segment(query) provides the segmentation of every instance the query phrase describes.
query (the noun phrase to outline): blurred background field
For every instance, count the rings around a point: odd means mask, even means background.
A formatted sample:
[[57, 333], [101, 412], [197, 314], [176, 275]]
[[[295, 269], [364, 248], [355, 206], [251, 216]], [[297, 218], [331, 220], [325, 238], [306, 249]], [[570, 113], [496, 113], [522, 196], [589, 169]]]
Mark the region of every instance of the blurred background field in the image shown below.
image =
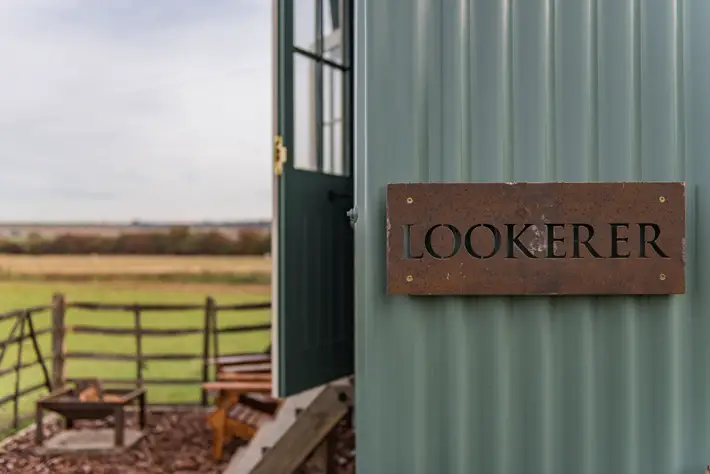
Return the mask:
[[[209, 295], [220, 305], [270, 301], [269, 276], [272, 264], [267, 256], [168, 256], [69, 255], [63, 256], [0, 255], [0, 313], [30, 306], [50, 304], [54, 293], [63, 293], [69, 301], [131, 304], [136, 303], [180, 303], [203, 304]], [[66, 343], [68, 351], [136, 354], [135, 337], [130, 335], [93, 335], [68, 333]], [[94, 360], [68, 360], [66, 367], [67, 377], [136, 378], [136, 362]], [[144, 312], [142, 317], [145, 327], [166, 328], [201, 328], [204, 324], [204, 310], [186, 311]], [[164, 354], [192, 352], [201, 353], [203, 340], [201, 334], [143, 338], [143, 352]], [[92, 311], [69, 309], [66, 316], [67, 325], [88, 324], [115, 327], [133, 327], [134, 321], [131, 311]], [[201, 360], [187, 361], [149, 361], [144, 368], [144, 378], [198, 379], [201, 375]], [[262, 351], [269, 343], [269, 332], [259, 332], [222, 334], [219, 339], [220, 353]], [[200, 401], [200, 386], [152, 385], [147, 388], [150, 401], [169, 402]], [[222, 311], [218, 316], [219, 326], [266, 323], [270, 320], [270, 310]], [[38, 365], [20, 371], [20, 389], [32, 386], [42, 381], [42, 368]], [[0, 398], [15, 392], [15, 376], [13, 372], [0, 377]], [[0, 371], [17, 365], [18, 343], [8, 346]], [[25, 415], [34, 409], [34, 402], [43, 392], [22, 398], [19, 411]], [[32, 317], [37, 330], [51, 325], [51, 313], [46, 312]], [[12, 417], [12, 402], [0, 407], [0, 426], [7, 425]], [[35, 360], [32, 343], [28, 340], [22, 344], [23, 362]], [[45, 334], [38, 338], [44, 356], [50, 356], [51, 335]], [[0, 321], [0, 341], [7, 339], [14, 320]]]
[[258, 284], [269, 284], [272, 260], [267, 256], [216, 256], [134, 255], [0, 255], [0, 281], [110, 281], [133, 281], [214, 283], [237, 284], [245, 283]]

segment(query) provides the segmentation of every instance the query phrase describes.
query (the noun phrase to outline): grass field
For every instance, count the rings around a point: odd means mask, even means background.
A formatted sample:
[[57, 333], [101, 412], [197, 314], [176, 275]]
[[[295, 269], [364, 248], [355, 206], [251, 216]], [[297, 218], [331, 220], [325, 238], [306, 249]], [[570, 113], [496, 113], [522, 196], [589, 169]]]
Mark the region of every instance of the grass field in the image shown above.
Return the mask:
[[111, 255], [57, 256], [0, 255], [0, 281], [144, 281], [226, 283], [238, 284], [245, 283], [268, 283], [271, 270], [271, 259], [264, 257], [212, 256], [121, 256]]
[[[269, 286], [261, 284], [221, 284], [148, 281], [137, 281], [119, 276], [141, 273], [145, 275], [214, 271], [231, 272], [238, 276], [243, 272], [267, 272], [271, 264], [265, 259], [166, 257], [98, 257], [99, 265], [93, 257], [52, 257], [0, 256], [0, 267], [28, 275], [41, 275], [66, 273], [115, 275], [119, 281], [53, 282], [0, 281], [0, 313], [13, 309], [50, 303], [53, 292], [63, 292], [70, 301], [116, 302], [121, 303], [203, 303], [207, 296], [213, 296], [219, 304], [269, 301]], [[68, 377], [131, 378], [136, 376], [135, 362], [118, 361], [71, 360], [66, 363]], [[135, 338], [130, 336], [77, 335], [67, 335], [67, 350], [135, 354]], [[202, 353], [202, 339], [200, 335], [143, 338], [144, 353]], [[146, 378], [199, 378], [201, 374], [201, 361], [183, 361], [149, 362], [143, 373]], [[131, 327], [133, 323], [132, 312], [85, 311], [72, 309], [67, 312], [67, 323]], [[202, 327], [204, 314], [200, 311], [181, 312], [145, 312], [142, 321], [146, 327]], [[268, 343], [268, 332], [240, 334], [227, 334], [220, 337], [220, 352], [234, 352], [262, 350]], [[177, 386], [154, 385], [147, 387], [150, 401], [164, 402], [197, 401], [200, 394], [199, 386]], [[219, 316], [220, 326], [266, 322], [271, 318], [268, 309], [244, 312], [222, 312]], [[32, 386], [42, 380], [41, 368], [37, 366], [20, 371], [20, 388]], [[15, 375], [0, 376], [0, 398], [15, 391]], [[15, 366], [17, 359], [17, 343], [8, 348], [0, 369]], [[0, 407], [0, 426], [7, 424], [12, 416], [12, 402]], [[50, 326], [50, 315], [46, 313], [34, 317], [36, 329]], [[25, 397], [21, 404], [21, 413], [29, 413], [38, 394]], [[23, 362], [34, 360], [33, 345], [28, 341], [23, 344]], [[13, 322], [0, 322], [0, 341], [6, 339]], [[50, 335], [42, 335], [39, 340], [43, 353], [49, 355]]]

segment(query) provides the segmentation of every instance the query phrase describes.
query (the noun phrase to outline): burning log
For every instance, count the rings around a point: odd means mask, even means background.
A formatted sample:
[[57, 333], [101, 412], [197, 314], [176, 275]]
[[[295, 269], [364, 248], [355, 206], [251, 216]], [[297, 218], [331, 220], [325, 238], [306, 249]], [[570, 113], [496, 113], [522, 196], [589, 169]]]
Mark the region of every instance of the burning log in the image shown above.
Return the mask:
[[107, 402], [118, 402], [122, 401], [120, 396], [103, 392], [103, 387], [101, 381], [98, 379], [83, 379], [77, 381], [76, 385], [79, 392], [79, 400], [82, 402], [98, 402], [102, 401]]

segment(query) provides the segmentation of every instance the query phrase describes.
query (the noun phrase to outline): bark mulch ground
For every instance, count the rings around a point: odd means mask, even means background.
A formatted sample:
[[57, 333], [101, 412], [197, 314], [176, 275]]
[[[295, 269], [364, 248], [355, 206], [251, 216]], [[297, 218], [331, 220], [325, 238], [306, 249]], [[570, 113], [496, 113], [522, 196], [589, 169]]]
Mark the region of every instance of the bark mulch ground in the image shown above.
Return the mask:
[[[34, 454], [34, 431], [27, 432], [15, 438], [0, 450], [0, 473], [69, 474], [215, 474], [222, 473], [234, 451], [239, 447], [238, 439], [226, 448], [223, 462], [215, 462], [210, 455], [211, 432], [205, 425], [205, 411], [181, 411], [162, 413], [149, 413], [146, 435], [139, 443], [121, 454], [97, 456], [38, 456]], [[349, 414], [334, 430], [334, 454], [333, 465], [336, 474], [355, 474], [355, 437], [352, 424], [352, 418]], [[44, 432], [46, 439], [60, 430], [59, 421], [53, 420], [45, 424]], [[77, 428], [96, 426], [111, 426], [109, 422], [92, 422], [84, 421], [75, 423]], [[135, 426], [134, 416], [128, 414], [126, 422], [127, 426]], [[302, 468], [297, 474], [307, 474], [310, 469]]]
[[[230, 451], [225, 457], [225, 461], [218, 463], [212, 460], [210, 453], [211, 434], [205, 423], [205, 411], [187, 411], [186, 412], [150, 413], [148, 417], [147, 435], [134, 446], [125, 452], [113, 455], [93, 456], [38, 456], [34, 454], [34, 431], [19, 436], [4, 447], [0, 454], [0, 473], [71, 474], [154, 474], [221, 473], [228, 462]], [[58, 421], [53, 421], [45, 425], [45, 436], [48, 437], [56, 433], [60, 428]], [[76, 422], [75, 427], [110, 426], [109, 422], [85, 422]], [[126, 422], [130, 426], [135, 426], [134, 416], [128, 414]]]
[[[355, 474], [355, 435], [352, 422], [353, 412], [351, 411], [340, 422], [334, 429], [332, 433], [333, 439], [333, 456], [332, 463], [334, 474]], [[302, 468], [295, 474], [308, 474], [308, 468]]]

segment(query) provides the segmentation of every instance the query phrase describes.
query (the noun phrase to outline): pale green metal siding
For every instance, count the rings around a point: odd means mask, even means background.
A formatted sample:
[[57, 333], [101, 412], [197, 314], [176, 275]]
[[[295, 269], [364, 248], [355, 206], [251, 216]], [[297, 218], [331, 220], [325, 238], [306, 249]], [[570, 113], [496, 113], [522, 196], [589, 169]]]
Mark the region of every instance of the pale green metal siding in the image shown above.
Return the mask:
[[[710, 235], [710, 0], [357, 0], [356, 196], [359, 218], [356, 227], [356, 340], [358, 472], [364, 474], [570, 474], [700, 474], [710, 459], [710, 256], [701, 243]], [[392, 182], [462, 181], [619, 181], [624, 180], [687, 180], [687, 294], [679, 297], [539, 297], [493, 298], [388, 297], [385, 293], [385, 185]]]

